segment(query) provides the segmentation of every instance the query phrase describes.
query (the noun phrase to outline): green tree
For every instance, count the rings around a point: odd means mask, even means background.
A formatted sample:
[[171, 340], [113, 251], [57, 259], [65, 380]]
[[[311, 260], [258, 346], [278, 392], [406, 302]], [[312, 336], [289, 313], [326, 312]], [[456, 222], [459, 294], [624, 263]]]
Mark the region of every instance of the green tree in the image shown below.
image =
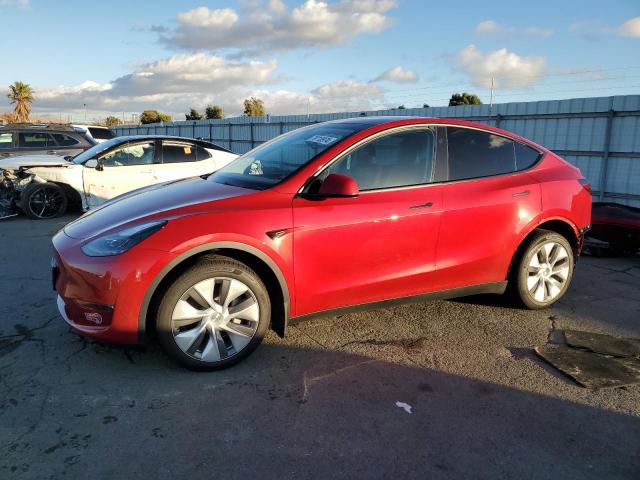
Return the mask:
[[422, 108], [430, 108], [429, 104], [424, 103], [422, 106]]
[[9, 86], [9, 92], [7, 96], [11, 104], [15, 105], [14, 112], [15, 121], [20, 122], [28, 122], [31, 111], [31, 104], [34, 100], [34, 92], [30, 85], [22, 82], [16, 81], [15, 83]]
[[191, 108], [189, 113], [185, 114], [185, 119], [188, 120], [201, 120], [203, 117], [203, 115], [195, 109]]
[[265, 116], [266, 112], [263, 101], [254, 97], [244, 100], [244, 115], [251, 117]]
[[405, 105], [400, 105], [396, 108], [402, 110], [406, 109]]
[[449, 102], [449, 106], [479, 105], [483, 103], [477, 95], [465, 92], [461, 94], [457, 93], [452, 94], [451, 98]]
[[108, 116], [105, 120], [105, 125], [108, 127], [112, 127], [123, 124], [122, 120], [117, 117], [113, 116]]
[[146, 110], [141, 113], [139, 118], [141, 124], [147, 124], [165, 122], [163, 123], [171, 122], [172, 120], [171, 116], [159, 112], [155, 110]]
[[206, 119], [223, 119], [224, 117], [224, 112], [223, 107], [216, 105], [208, 105], [205, 110], [205, 115]]

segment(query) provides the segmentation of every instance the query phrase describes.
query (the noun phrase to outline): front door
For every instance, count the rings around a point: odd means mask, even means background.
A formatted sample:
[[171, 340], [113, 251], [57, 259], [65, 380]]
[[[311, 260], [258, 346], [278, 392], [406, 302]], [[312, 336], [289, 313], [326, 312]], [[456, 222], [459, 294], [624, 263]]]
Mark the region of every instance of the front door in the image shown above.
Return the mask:
[[442, 208], [441, 186], [432, 183], [436, 154], [435, 129], [421, 127], [389, 133], [359, 147], [339, 159], [319, 175], [320, 180], [331, 172], [353, 177], [359, 185], [360, 195], [354, 198], [336, 198], [312, 199], [303, 195], [294, 199], [294, 270], [297, 296], [296, 315], [353, 305], [408, 296], [429, 291], [435, 264], [435, 252]]
[[94, 168], [86, 166], [83, 170], [83, 181], [86, 200], [90, 209], [97, 206], [112, 198], [127, 192], [159, 182], [156, 171], [157, 161], [155, 141], [145, 141], [141, 142], [130, 142], [109, 151], [97, 159], [100, 167]]

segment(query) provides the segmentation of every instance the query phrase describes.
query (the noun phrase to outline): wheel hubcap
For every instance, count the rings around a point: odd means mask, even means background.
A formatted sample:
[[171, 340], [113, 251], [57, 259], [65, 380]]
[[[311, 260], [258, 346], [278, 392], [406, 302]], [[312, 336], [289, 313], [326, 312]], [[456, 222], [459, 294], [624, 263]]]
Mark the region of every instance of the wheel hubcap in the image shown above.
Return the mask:
[[239, 280], [225, 277], [216, 277], [201, 281], [191, 287], [181, 296], [173, 310], [171, 322], [173, 337], [178, 347], [186, 354], [201, 361], [212, 362], [223, 360], [237, 354], [247, 346], [257, 330], [260, 314], [258, 302], [254, 294], [248, 286]]
[[549, 242], [542, 245], [531, 258], [528, 268], [527, 286], [529, 293], [534, 300], [541, 303], [548, 302], [558, 297], [564, 289], [569, 275], [570, 267], [570, 260], [568, 252], [561, 244], [554, 242]]

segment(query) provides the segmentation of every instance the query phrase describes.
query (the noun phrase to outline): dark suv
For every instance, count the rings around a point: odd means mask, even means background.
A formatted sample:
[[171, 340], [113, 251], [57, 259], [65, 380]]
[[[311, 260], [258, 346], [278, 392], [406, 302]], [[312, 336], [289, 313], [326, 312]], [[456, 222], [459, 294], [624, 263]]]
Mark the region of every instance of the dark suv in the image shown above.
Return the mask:
[[42, 155], [46, 154], [64, 156], [69, 155], [73, 156], [93, 146], [95, 143], [86, 138], [83, 134], [78, 132], [71, 126], [66, 125], [30, 124], [10, 124], [5, 126], [0, 126], [0, 158], [22, 155]]

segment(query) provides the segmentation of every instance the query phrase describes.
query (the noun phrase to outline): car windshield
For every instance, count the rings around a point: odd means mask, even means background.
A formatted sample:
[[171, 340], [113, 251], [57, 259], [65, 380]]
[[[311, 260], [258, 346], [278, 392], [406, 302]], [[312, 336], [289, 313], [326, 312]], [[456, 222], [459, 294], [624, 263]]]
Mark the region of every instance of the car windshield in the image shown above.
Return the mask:
[[121, 143], [127, 139], [122, 137], [121, 137], [117, 137], [98, 144], [77, 155], [70, 160], [76, 164], [84, 164], [88, 160], [95, 157], [99, 154], [112, 147]]
[[342, 140], [364, 129], [368, 125], [356, 123], [325, 123], [299, 129], [276, 138], [246, 153], [216, 172], [209, 179], [218, 183], [252, 189], [263, 190], [272, 187], [288, 177], [310, 162], [315, 157]]

